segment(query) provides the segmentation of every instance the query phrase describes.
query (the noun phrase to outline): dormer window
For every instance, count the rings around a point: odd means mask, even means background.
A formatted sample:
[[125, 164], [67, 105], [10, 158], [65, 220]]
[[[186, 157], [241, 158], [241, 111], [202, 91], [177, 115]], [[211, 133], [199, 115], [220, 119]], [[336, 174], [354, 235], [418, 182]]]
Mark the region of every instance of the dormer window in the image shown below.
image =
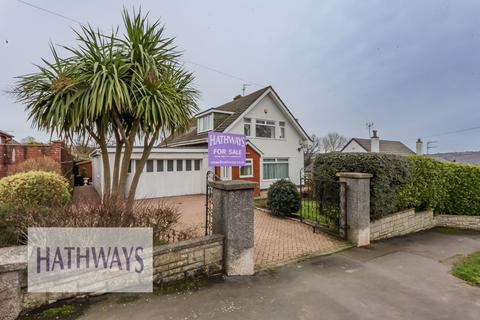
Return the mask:
[[211, 113], [209, 114], [204, 116], [197, 119], [197, 132], [200, 133], [213, 130], [214, 119], [213, 118], [213, 113]]

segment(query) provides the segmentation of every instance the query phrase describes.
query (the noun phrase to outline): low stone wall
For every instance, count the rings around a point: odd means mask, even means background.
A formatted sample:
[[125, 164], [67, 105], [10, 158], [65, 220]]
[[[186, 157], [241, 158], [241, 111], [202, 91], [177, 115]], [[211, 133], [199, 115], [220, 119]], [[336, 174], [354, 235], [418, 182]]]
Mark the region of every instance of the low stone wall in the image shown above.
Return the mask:
[[416, 232], [423, 230], [432, 228], [434, 225], [433, 211], [429, 211], [417, 212], [413, 209], [407, 209], [409, 210], [402, 211], [371, 222], [370, 227], [370, 239], [373, 240], [385, 239]]
[[413, 209], [410, 209], [395, 213], [378, 220], [371, 221], [370, 226], [370, 237], [372, 241], [377, 240], [391, 238], [397, 236], [404, 235], [436, 227], [448, 227], [464, 229], [480, 230], [480, 216], [448, 215], [434, 215], [431, 210], [419, 212], [417, 212]]
[[[214, 235], [197, 239], [189, 240], [170, 245], [161, 246], [154, 249], [154, 267], [153, 276], [155, 284], [160, 284], [189, 277], [207, 276], [223, 272], [223, 235]], [[27, 251], [26, 245], [16, 247], [0, 248], [0, 320], [15, 319], [21, 311], [28, 310], [52, 303], [60, 300], [87, 295], [84, 293], [27, 293], [27, 265], [26, 261]]]
[[186, 278], [219, 273], [223, 270], [223, 241], [224, 237], [220, 235], [215, 235], [199, 239], [184, 241], [177, 244], [162, 246], [155, 249], [154, 254], [154, 282], [158, 284]]
[[434, 218], [436, 226], [447, 227], [476, 230], [480, 230], [480, 216], [476, 216], [454, 215], [436, 215]]

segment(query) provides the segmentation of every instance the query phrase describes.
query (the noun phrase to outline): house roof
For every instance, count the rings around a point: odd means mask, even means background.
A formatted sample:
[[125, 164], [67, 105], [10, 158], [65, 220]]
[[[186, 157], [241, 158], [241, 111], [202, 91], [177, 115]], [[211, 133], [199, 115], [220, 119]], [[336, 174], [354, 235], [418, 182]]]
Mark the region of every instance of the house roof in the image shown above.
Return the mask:
[[[400, 141], [380, 140], [379, 143], [380, 153], [384, 153], [401, 155], [410, 154], [414, 154], [414, 152]], [[359, 138], [352, 138], [344, 147], [341, 151], [343, 151], [346, 147], [348, 145], [353, 141], [357, 142], [366, 152], [371, 152], [371, 139]]]
[[[217, 107], [208, 109], [198, 114], [202, 114], [207, 113], [207, 111], [221, 111], [230, 113], [229, 115], [214, 127], [213, 131], [222, 132], [229, 128], [238, 119], [263, 95], [270, 90], [274, 92], [273, 88], [270, 86], [266, 87], [244, 96], [235, 99]], [[173, 146], [183, 144], [204, 143], [208, 135], [208, 132], [197, 133], [197, 125], [196, 118], [194, 118], [191, 123], [191, 127], [185, 132], [181, 134], [169, 136], [161, 145]], [[287, 111], [294, 120], [302, 132], [310, 139], [304, 130], [299, 124], [297, 120], [293, 117], [290, 111], [286, 108]]]
[[0, 135], [10, 137], [10, 138], [14, 137], [14, 136], [4, 131], [0, 130]]

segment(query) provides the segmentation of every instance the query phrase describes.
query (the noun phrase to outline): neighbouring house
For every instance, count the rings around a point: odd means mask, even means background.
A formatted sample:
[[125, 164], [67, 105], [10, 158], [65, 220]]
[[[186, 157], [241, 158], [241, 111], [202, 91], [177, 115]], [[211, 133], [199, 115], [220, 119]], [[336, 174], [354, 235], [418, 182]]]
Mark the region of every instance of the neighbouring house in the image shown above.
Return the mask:
[[[153, 149], [142, 174], [137, 188], [136, 199], [181, 195], [206, 193], [206, 173], [213, 170], [222, 180], [238, 179], [256, 182], [255, 194], [259, 195], [261, 189], [266, 189], [276, 180], [286, 178], [300, 185], [300, 171], [304, 166], [303, 147], [311, 141], [308, 135], [272, 87], [269, 86], [244, 96], [237, 96], [232, 100], [220, 106], [209, 109], [199, 113], [192, 120], [191, 126], [185, 133], [169, 137], [157, 147]], [[246, 162], [244, 167], [208, 167], [208, 131], [243, 134], [247, 135]], [[100, 151], [96, 150], [92, 155], [93, 183], [98, 192], [102, 194], [103, 171]], [[130, 170], [134, 173], [136, 161], [140, 158], [143, 147], [134, 148]], [[115, 148], [108, 148], [109, 158], [113, 164]]]
[[465, 152], [460, 152], [440, 153], [432, 154], [428, 155], [429, 157], [440, 160], [444, 160], [454, 162], [470, 164], [480, 164], [480, 151], [463, 151]]
[[0, 131], [0, 178], [4, 177], [13, 173], [17, 165], [26, 160], [43, 157], [50, 157], [58, 163], [59, 168], [63, 174], [63, 175], [68, 176], [72, 174], [73, 164], [73, 158], [67, 145], [62, 141], [53, 141], [49, 144], [23, 144], [16, 141], [13, 136], [3, 131]]
[[[360, 138], [353, 138], [344, 146], [340, 152], [371, 152], [393, 154], [400, 155], [404, 155], [415, 154], [415, 152], [413, 151], [400, 141], [382, 140], [379, 137], [377, 130], [373, 130], [373, 134], [370, 139]], [[417, 154], [423, 154], [423, 142], [419, 138], [416, 143]]]

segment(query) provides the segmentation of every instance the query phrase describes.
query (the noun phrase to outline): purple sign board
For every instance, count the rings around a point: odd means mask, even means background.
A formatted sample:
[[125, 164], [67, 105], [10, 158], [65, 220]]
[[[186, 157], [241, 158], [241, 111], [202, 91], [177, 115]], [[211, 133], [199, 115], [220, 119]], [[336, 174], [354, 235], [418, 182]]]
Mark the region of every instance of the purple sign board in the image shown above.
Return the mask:
[[221, 166], [241, 166], [245, 165], [246, 153], [246, 139], [244, 134], [233, 134], [218, 132], [208, 132], [208, 164], [210, 167]]

